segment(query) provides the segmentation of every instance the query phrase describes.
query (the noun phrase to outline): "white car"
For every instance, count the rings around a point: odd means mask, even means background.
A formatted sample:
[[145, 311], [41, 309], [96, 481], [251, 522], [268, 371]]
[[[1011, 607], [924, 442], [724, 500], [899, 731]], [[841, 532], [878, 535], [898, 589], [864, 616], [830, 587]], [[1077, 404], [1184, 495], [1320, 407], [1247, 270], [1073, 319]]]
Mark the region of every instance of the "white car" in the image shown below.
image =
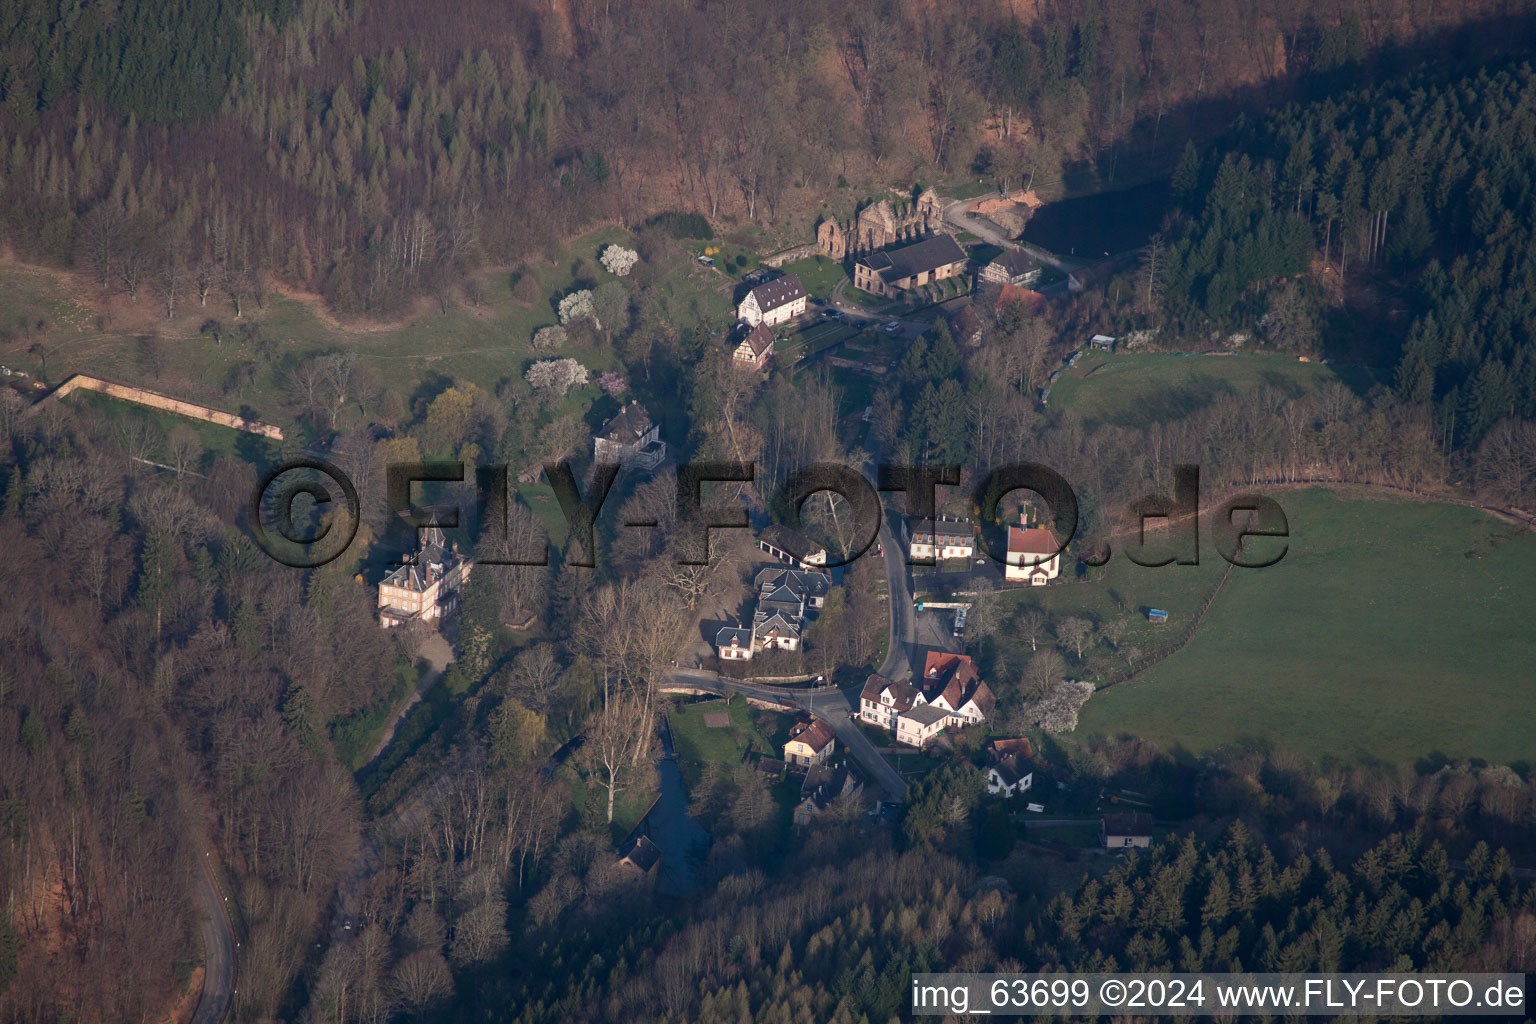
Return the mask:
[[891, 321], [881, 327], [881, 329], [887, 333], [893, 334], [899, 332], [902, 326], [899, 321]]

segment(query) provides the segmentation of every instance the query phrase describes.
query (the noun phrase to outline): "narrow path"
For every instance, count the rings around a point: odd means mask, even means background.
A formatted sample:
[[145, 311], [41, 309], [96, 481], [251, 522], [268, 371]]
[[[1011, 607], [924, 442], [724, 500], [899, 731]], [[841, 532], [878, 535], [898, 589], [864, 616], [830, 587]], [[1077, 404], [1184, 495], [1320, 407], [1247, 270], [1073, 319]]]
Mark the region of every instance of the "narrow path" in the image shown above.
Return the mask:
[[208, 851], [203, 851], [195, 899], [204, 915], [201, 932], [205, 955], [203, 984], [196, 1009], [191, 1019], [191, 1024], [220, 1024], [231, 1008], [236, 975], [235, 944], [231, 922], [212, 873], [212, 857]]
[[391, 742], [400, 723], [407, 714], [439, 680], [453, 659], [452, 648], [440, 632], [433, 632], [423, 644], [421, 654], [432, 666], [432, 671], [420, 679], [416, 688], [407, 701], [392, 715], [365, 764], [374, 761]]

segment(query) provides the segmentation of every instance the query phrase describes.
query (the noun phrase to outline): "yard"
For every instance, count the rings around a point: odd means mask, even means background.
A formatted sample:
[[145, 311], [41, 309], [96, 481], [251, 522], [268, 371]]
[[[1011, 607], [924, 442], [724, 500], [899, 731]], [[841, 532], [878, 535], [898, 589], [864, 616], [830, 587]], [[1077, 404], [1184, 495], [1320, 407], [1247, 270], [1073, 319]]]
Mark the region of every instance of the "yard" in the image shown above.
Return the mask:
[[[719, 700], [679, 704], [667, 712], [680, 767], [689, 786], [696, 784], [700, 765], [712, 762], [728, 769], [740, 763], [749, 749], [776, 758], [783, 758], [783, 747], [792, 719], [787, 715], [755, 711], [741, 697], [729, 701]], [[729, 724], [720, 724], [719, 715], [725, 715]], [[771, 721], [772, 728], [762, 728]]]
[[825, 301], [829, 299], [834, 288], [840, 283], [849, 279], [841, 263], [820, 255], [810, 257], [785, 264], [779, 269], [783, 272], [797, 274], [810, 297], [814, 300]]
[[[1083, 709], [1080, 733], [1131, 733], [1197, 753], [1253, 739], [1320, 757], [1406, 761], [1435, 754], [1512, 762], [1536, 760], [1530, 709], [1536, 634], [1528, 621], [1536, 602], [1536, 538], [1465, 507], [1343, 495], [1324, 488], [1276, 494], [1290, 520], [1291, 540], [1286, 558], [1267, 570], [1235, 570], [1190, 646], [1131, 681], [1099, 694]], [[1165, 629], [1180, 630], [1176, 617]]]
[[1051, 407], [1072, 410], [1088, 421], [1099, 421], [1126, 427], [1141, 427], [1153, 422], [1176, 419], [1211, 403], [1222, 395], [1273, 387], [1293, 397], [1333, 380], [1339, 380], [1361, 392], [1370, 385], [1369, 370], [1298, 362], [1295, 357], [1276, 354], [1244, 354], [1229, 356], [1189, 356], [1173, 353], [1097, 353], [1085, 351], [1075, 368], [1065, 369], [1050, 393]]

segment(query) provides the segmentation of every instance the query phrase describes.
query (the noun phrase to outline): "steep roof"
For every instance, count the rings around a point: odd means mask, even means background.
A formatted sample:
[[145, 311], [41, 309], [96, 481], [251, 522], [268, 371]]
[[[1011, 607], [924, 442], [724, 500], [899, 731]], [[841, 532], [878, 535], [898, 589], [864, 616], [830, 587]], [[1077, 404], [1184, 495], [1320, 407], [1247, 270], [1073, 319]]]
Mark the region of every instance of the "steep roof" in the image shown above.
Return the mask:
[[1016, 786], [1028, 771], [1027, 766], [1016, 755], [1008, 755], [998, 760], [993, 769], [1006, 786], [1011, 787]]
[[760, 311], [765, 313], [806, 296], [806, 291], [797, 275], [790, 273], [758, 286], [750, 292]]
[[751, 630], [740, 627], [724, 627], [717, 632], [715, 643], [716, 648], [729, 648], [734, 641], [736, 647], [750, 647], [752, 634]]
[[621, 444], [633, 444], [652, 428], [652, 421], [643, 406], [638, 402], [631, 400], [617, 413], [602, 425], [598, 433], [601, 438]]
[[434, 524], [420, 529], [417, 535], [417, 552], [410, 562], [399, 566], [387, 575], [382, 584], [423, 592], [440, 578], [453, 565], [465, 559], [450, 547], [441, 528]]
[[882, 696], [888, 692], [892, 698], [891, 707], [898, 712], [911, 709], [920, 694], [916, 689], [906, 683], [893, 680], [878, 674], [872, 674], [867, 679], [861, 692], [861, 698], [880, 704]]
[[649, 872], [654, 867], [661, 857], [661, 852], [648, 836], [642, 835], [635, 839], [620, 859], [619, 863], [627, 863], [637, 868], [642, 872]]
[[798, 617], [778, 611], [760, 610], [754, 614], [753, 635], [757, 637], [767, 636], [771, 634], [786, 638], [798, 638], [800, 634], [800, 623]]
[[926, 239], [897, 249], [880, 250], [860, 258], [860, 262], [874, 271], [888, 284], [967, 259], [966, 255], [952, 236], [940, 233]]
[[1029, 273], [1038, 268], [1038, 262], [1031, 253], [1021, 249], [1010, 249], [1000, 254], [991, 261], [991, 265], [999, 267], [1007, 273], [1009, 277], [1016, 277]]
[[966, 520], [920, 518], [909, 520], [909, 530], [912, 535], [922, 534], [943, 537], [961, 537], [969, 540], [973, 535], [972, 524]]
[[825, 749], [835, 738], [835, 733], [825, 722], [818, 720], [807, 723], [799, 723], [792, 727], [788, 735], [790, 740], [802, 742], [818, 753]]
[[1040, 527], [1021, 528], [1016, 526], [1009, 526], [1007, 552], [1013, 553], [1040, 555], [1056, 555], [1060, 549], [1060, 545], [1050, 531]]
[[754, 357], [759, 359], [773, 346], [775, 339], [773, 332], [765, 323], [760, 322], [747, 333], [741, 342], [749, 347]]
[[830, 592], [832, 581], [829, 574], [814, 570], [798, 570], [780, 566], [766, 566], [755, 575], [754, 582], [760, 593], [766, 596], [778, 589], [788, 588], [802, 598], [823, 597]]

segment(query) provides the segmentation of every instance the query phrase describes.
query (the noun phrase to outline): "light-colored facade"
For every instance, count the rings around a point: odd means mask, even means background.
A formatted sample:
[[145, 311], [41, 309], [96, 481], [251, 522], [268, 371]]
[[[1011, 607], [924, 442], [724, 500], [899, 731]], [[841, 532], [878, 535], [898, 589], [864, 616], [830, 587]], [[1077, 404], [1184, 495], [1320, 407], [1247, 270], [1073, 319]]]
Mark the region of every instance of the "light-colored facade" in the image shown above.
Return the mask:
[[753, 655], [752, 630], [745, 628], [726, 627], [718, 631], [715, 643], [715, 647], [719, 658], [726, 661], [749, 661]]
[[773, 354], [775, 339], [772, 331], [766, 323], [760, 323], [743, 337], [733, 352], [733, 363], [739, 368], [759, 371], [766, 367]]
[[1061, 557], [1058, 543], [1050, 531], [1040, 527], [1027, 527], [1009, 526], [1005, 571], [1005, 580], [1026, 582], [1037, 586], [1046, 584], [1059, 575]]
[[906, 525], [909, 536], [909, 556], [913, 559], [940, 560], [972, 557], [975, 553], [975, 538], [970, 523], [964, 520], [940, 518], [936, 520], [930, 519], [912, 520]]
[[835, 735], [829, 726], [818, 720], [809, 722], [799, 722], [791, 728], [788, 741], [784, 747], [784, 760], [791, 765], [807, 766], [827, 763], [836, 749]]
[[438, 621], [457, 608], [460, 592], [467, 581], [474, 563], [472, 559], [458, 553], [456, 545], [448, 546], [439, 527], [431, 527], [420, 531], [417, 552], [412, 561], [394, 570], [379, 584], [378, 611], [381, 626], [387, 629], [413, 621]]
[[602, 426], [593, 438], [593, 458], [596, 463], [616, 464], [647, 470], [654, 470], [666, 456], [666, 445], [659, 437], [659, 424], [653, 423], [643, 406], [632, 400]]
[[771, 327], [777, 326], [805, 313], [809, 297], [796, 274], [788, 274], [753, 288], [738, 306], [738, 318], [755, 328], [760, 325]]
[[891, 298], [899, 298], [916, 289], [961, 274], [967, 266], [968, 257], [951, 236], [938, 233], [928, 239], [896, 249], [882, 250], [860, 257], [854, 264], [854, 287], [871, 294]]

